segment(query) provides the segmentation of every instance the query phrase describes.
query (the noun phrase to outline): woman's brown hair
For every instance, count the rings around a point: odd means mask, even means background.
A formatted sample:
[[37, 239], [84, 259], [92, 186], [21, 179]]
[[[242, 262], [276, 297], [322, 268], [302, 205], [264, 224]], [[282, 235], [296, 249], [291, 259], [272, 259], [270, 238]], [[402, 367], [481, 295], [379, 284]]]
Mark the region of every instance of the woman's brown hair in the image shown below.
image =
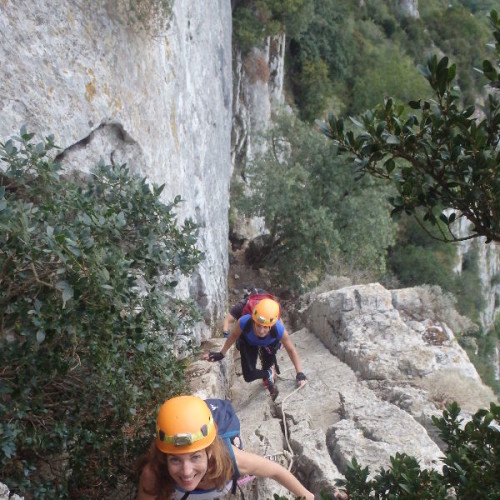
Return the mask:
[[[154, 440], [149, 450], [138, 460], [136, 468], [137, 474], [139, 477], [144, 467], [148, 466], [155, 477], [155, 482], [151, 490], [145, 490], [146, 494], [154, 495], [159, 500], [169, 500], [174, 491], [175, 483], [168, 471], [167, 460], [168, 455], [158, 450]], [[222, 490], [225, 486], [235, 475], [235, 470], [232, 457], [225, 443], [217, 436], [212, 444], [204, 449], [209, 457], [207, 470], [203, 478], [214, 484], [217, 490]]]

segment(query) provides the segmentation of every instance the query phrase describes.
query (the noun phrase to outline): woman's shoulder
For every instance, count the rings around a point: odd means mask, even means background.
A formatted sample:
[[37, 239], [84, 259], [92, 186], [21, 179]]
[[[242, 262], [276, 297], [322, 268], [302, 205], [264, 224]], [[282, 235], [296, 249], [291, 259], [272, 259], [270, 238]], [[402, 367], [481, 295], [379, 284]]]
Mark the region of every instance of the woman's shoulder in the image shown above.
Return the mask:
[[277, 333], [281, 338], [285, 332], [285, 327], [281, 320], [278, 320], [275, 325]]
[[251, 318], [252, 317], [251, 314], [247, 314], [240, 317], [239, 322], [240, 327], [243, 331], [243, 329]]

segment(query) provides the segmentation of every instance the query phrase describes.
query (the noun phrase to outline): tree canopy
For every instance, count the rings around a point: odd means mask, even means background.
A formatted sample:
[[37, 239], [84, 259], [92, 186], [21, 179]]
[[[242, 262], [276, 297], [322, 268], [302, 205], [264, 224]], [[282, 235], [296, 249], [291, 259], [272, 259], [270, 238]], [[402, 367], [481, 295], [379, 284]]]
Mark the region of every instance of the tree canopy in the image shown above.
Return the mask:
[[276, 283], [297, 290], [309, 287], [335, 266], [336, 270], [362, 269], [376, 277], [385, 273], [385, 256], [387, 248], [394, 242], [396, 226], [389, 216], [387, 197], [390, 191], [370, 177], [358, 183], [347, 170], [343, 158], [336, 156], [334, 145], [321, 136], [308, 125], [290, 115], [282, 115], [266, 137], [269, 147], [246, 166], [245, 175], [251, 194], [235, 200], [237, 207], [246, 215], [263, 217], [269, 232], [261, 237], [258, 245], [252, 244], [247, 255], [251, 263], [267, 266]]
[[[436, 224], [441, 219], [445, 228], [438, 237], [444, 241], [457, 241], [483, 236], [488, 241], [500, 242], [500, 153], [498, 149], [500, 136], [500, 103], [497, 90], [500, 86], [498, 64], [484, 60], [482, 71], [491, 83], [480, 113], [474, 106], [464, 106], [460, 89], [455, 87], [456, 66], [445, 56], [439, 60], [435, 54], [420, 69], [430, 84], [435, 98], [411, 101], [406, 105], [397, 103], [393, 98], [387, 98], [384, 103], [356, 118], [351, 118], [354, 127], [347, 128], [343, 120], [330, 114], [327, 123], [318, 122], [322, 132], [337, 144], [339, 152], [353, 155], [355, 169], [361, 176], [367, 174], [393, 182], [398, 194], [390, 199], [394, 214], [404, 213], [417, 216], [417, 209], [424, 209], [423, 220]], [[500, 53], [500, 21], [496, 11], [492, 9], [490, 16], [495, 42], [496, 53]], [[456, 222], [466, 218], [470, 223], [469, 234], [465, 236], [459, 234]]]

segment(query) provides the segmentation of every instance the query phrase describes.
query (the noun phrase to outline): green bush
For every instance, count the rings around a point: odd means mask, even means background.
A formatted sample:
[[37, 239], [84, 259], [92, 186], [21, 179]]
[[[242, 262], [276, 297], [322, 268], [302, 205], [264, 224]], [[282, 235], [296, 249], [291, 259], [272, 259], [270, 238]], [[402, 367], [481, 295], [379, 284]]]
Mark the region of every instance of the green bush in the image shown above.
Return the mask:
[[399, 223], [397, 243], [390, 250], [389, 262], [392, 272], [396, 275], [403, 286], [414, 286], [426, 284], [439, 285], [444, 291], [454, 293], [455, 275], [453, 270], [457, 263], [458, 259], [455, 247], [432, 238], [439, 230], [427, 223], [425, 229], [420, 226], [414, 218], [400, 218]]
[[466, 104], [474, 104], [477, 95], [481, 94], [483, 87], [488, 81], [473, 68], [481, 68], [483, 60], [489, 56], [487, 44], [490, 40], [490, 32], [487, 21], [486, 16], [472, 16], [470, 10], [459, 7], [454, 7], [435, 11], [423, 20], [434, 43], [442, 52], [447, 54], [457, 67], [457, 82], [463, 94]]
[[307, 87], [308, 75], [301, 73], [310, 69], [304, 62], [309, 61], [326, 63], [331, 94], [328, 98], [342, 100], [343, 106], [336, 113], [356, 114], [371, 107], [388, 95], [405, 102], [418, 96], [423, 97], [430, 95], [428, 87], [416, 68], [438, 49], [449, 54], [458, 69], [458, 81], [466, 103], [473, 103], [475, 96], [482, 94], [486, 80], [479, 71], [474, 70], [488, 54], [489, 31], [485, 14], [488, 10], [485, 5], [499, 2], [492, 0], [479, 6], [480, 2], [470, 1], [456, 2], [428, 0], [419, 4], [420, 18], [416, 19], [403, 16], [390, 3], [373, 0], [364, 1], [361, 7], [350, 2], [337, 0], [315, 0], [314, 13], [307, 27], [294, 34], [288, 32], [287, 73], [294, 101], [302, 117], [308, 119], [308, 106], [317, 84], [313, 78], [310, 91]]
[[[460, 407], [454, 402], [443, 412], [442, 418], [433, 417], [433, 422], [440, 432], [440, 436], [446, 446], [442, 471], [421, 469], [417, 460], [407, 455], [397, 453], [395, 457], [391, 457], [391, 468], [381, 470], [370, 480], [368, 467], [362, 468], [354, 457], [345, 470], [345, 480], [337, 481], [338, 486], [347, 492], [349, 500], [383, 499], [442, 500], [454, 498], [465, 499], [498, 499], [500, 495], [500, 462], [498, 458], [500, 451], [500, 407], [491, 402], [490, 409], [480, 409], [466, 425], [460, 417]], [[323, 497], [331, 499], [331, 494]]]
[[453, 289], [451, 290], [457, 298], [457, 308], [460, 313], [469, 317], [475, 322], [479, 321], [481, 312], [484, 311], [487, 304], [483, 292], [484, 288], [481, 281], [479, 265], [479, 253], [478, 242], [474, 242], [464, 255], [461, 272], [455, 277]]
[[314, 61], [310, 60], [303, 60], [299, 77], [295, 80], [295, 93], [300, 104], [299, 112], [302, 119], [308, 122], [312, 122], [317, 118], [322, 116], [328, 105], [328, 98], [332, 91], [330, 82], [328, 76], [328, 68], [323, 60], [319, 59]]
[[236, 5], [233, 11], [233, 28], [234, 38], [242, 53], [246, 54], [251, 48], [260, 46], [264, 43], [267, 36], [273, 36], [285, 31], [290, 34], [299, 33], [305, 29], [311, 20], [313, 11], [313, 0], [244, 0]]
[[[146, 33], [151, 36], [160, 36], [164, 35], [169, 26], [171, 18], [174, 0], [105, 0], [106, 8], [111, 18], [115, 18], [125, 25], [136, 31], [141, 31]], [[93, 3], [90, 7], [95, 8], [95, 4]]]
[[459, 341], [466, 351], [469, 358], [476, 368], [481, 380], [487, 385], [492, 388], [496, 395], [500, 395], [500, 383], [496, 376], [496, 366], [497, 360], [495, 355], [495, 351], [497, 347], [498, 338], [495, 329], [486, 333], [480, 330], [474, 337], [475, 343], [468, 345], [465, 339], [459, 337]]
[[198, 228], [188, 219], [181, 227], [175, 219], [175, 208], [181, 201], [178, 196], [170, 205], [159, 201], [163, 189], [131, 174], [125, 165], [99, 165], [88, 178], [64, 175], [59, 164], [51, 160], [55, 147], [52, 136], [39, 143], [33, 142], [33, 135], [22, 129], [20, 135], [0, 145], [0, 156], [4, 169], [0, 171], [0, 392], [0, 479], [12, 489], [31, 498], [95, 498], [114, 486], [130, 469], [140, 447], [150, 440], [151, 422], [157, 407], [168, 396], [183, 390], [183, 364], [176, 355], [190, 352], [189, 332], [197, 315], [193, 302], [175, 299], [174, 292], [179, 276], [190, 274], [202, 256], [195, 248]]
[[[290, 37], [289, 49], [287, 53], [288, 72], [294, 85], [296, 79], [300, 79], [301, 68], [304, 60], [310, 60], [314, 61], [321, 60], [327, 64], [329, 78], [333, 82], [346, 80], [352, 76], [352, 68], [356, 53], [357, 46], [354, 36], [355, 25], [347, 5], [341, 4], [337, 1], [333, 2], [316, 2], [314, 16], [307, 29], [298, 35]], [[300, 103], [300, 97], [296, 96], [299, 107], [303, 107]]]
[[[456, 402], [449, 405], [440, 418], [433, 417], [433, 421], [446, 447], [442, 461], [442, 471], [421, 469], [417, 459], [400, 452], [390, 458], [391, 465], [389, 469], [382, 468], [371, 480], [369, 468], [361, 466], [354, 456], [344, 471], [345, 478], [336, 482], [340, 490], [347, 493], [349, 500], [365, 500], [369, 499], [388, 500], [402, 499], [409, 500], [429, 500], [478, 499], [495, 500], [500, 498], [500, 462], [498, 458], [500, 451], [500, 406], [490, 402], [490, 409], [481, 409], [475, 413], [470, 421], [466, 422], [460, 417], [460, 408]], [[322, 492], [319, 496], [322, 500], [332, 500], [336, 498], [329, 492]], [[286, 497], [273, 496], [275, 500], [286, 500]]]
[[264, 218], [269, 233], [262, 238], [262, 245], [251, 255], [252, 263], [267, 267], [272, 274], [275, 283], [291, 289], [299, 290], [319, 281], [324, 273], [341, 260], [352, 269], [362, 269], [380, 273], [384, 270], [386, 249], [393, 241], [395, 226], [390, 220], [385, 193], [373, 180], [368, 177], [358, 182], [337, 154], [336, 148], [304, 123], [291, 115], [281, 117], [267, 138], [268, 144], [267, 152], [257, 157], [251, 165], [247, 165], [246, 173], [251, 195], [238, 201], [238, 208], [249, 216], [260, 216]]
[[419, 72], [411, 58], [404, 54], [400, 47], [386, 42], [385, 44], [377, 43], [367, 52], [365, 58], [365, 64], [353, 78], [352, 97], [350, 112], [356, 114], [372, 107], [389, 95], [394, 96], [395, 100], [406, 102], [416, 98], [430, 96], [430, 90], [425, 79]]

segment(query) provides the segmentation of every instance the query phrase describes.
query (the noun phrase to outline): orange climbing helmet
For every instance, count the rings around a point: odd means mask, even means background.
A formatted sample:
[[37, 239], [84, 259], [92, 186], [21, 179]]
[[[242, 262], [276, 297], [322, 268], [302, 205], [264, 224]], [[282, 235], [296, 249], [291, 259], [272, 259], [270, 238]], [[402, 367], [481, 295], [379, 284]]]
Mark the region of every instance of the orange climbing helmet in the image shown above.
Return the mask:
[[197, 396], [176, 396], [166, 401], [160, 408], [157, 419], [156, 432], [156, 446], [162, 453], [174, 454], [191, 453], [208, 447], [215, 439], [217, 432], [216, 426], [211, 412], [206, 403]]
[[252, 319], [258, 324], [262, 326], [272, 326], [276, 323], [279, 318], [280, 314], [280, 307], [278, 303], [274, 300], [269, 298], [264, 298], [256, 305], [252, 312]]

